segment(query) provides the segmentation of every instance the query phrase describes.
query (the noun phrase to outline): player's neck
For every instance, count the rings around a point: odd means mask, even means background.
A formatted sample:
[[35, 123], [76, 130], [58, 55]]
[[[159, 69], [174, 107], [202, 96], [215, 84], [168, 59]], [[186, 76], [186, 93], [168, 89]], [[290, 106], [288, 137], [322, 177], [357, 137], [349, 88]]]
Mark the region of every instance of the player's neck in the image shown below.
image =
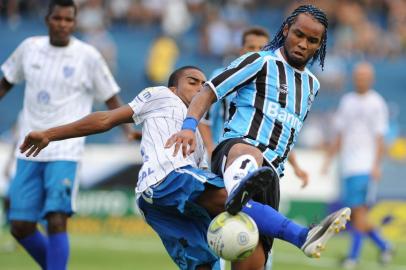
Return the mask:
[[67, 41], [60, 41], [52, 39], [52, 37], [50, 37], [49, 40], [51, 46], [59, 48], [67, 47], [70, 43], [71, 39], [70, 37]]
[[287, 55], [285, 50], [283, 46], [280, 49], [281, 54], [285, 61], [287, 63], [292, 67], [297, 70], [302, 71], [305, 69], [305, 65], [300, 67], [293, 65], [289, 59], [288, 55]]

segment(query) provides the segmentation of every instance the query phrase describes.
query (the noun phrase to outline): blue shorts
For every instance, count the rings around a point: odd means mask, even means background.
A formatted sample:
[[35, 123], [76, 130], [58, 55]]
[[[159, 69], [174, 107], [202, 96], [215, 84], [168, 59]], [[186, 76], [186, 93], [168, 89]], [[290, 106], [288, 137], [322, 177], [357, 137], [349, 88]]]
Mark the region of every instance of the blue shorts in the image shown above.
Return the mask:
[[74, 188], [75, 179], [77, 167], [77, 162], [69, 161], [63, 161], [41, 162], [17, 159], [17, 166], [15, 176], [11, 183], [10, 190], [10, 206], [9, 219], [36, 222], [42, 219], [50, 212], [56, 212], [65, 213], [69, 215], [73, 214], [71, 199]]
[[372, 179], [367, 173], [363, 175], [356, 175], [350, 176], [344, 179], [343, 195], [343, 203], [347, 206], [353, 208], [353, 207], [366, 206], [371, 202], [369, 191]]
[[144, 191], [138, 200], [138, 204], [142, 212], [147, 223], [157, 232], [170, 256], [180, 269], [185, 270], [194, 270], [197, 266], [205, 264], [210, 264], [213, 269], [220, 269], [219, 258], [208, 246], [206, 237], [208, 226], [212, 219], [204, 208], [198, 205], [195, 201], [202, 194], [205, 189], [205, 185], [210, 185], [222, 188], [224, 187], [223, 179], [209, 172], [194, 168], [190, 166], [185, 166], [170, 173], [160, 184], [150, 187], [148, 190]]

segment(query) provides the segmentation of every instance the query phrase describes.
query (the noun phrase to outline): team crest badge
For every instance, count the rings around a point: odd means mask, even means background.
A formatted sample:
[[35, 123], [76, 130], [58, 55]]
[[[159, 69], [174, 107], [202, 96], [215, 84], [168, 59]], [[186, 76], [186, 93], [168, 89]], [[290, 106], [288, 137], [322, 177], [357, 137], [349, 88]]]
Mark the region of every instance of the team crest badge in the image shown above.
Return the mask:
[[64, 66], [63, 69], [63, 73], [65, 78], [69, 78], [70, 77], [74, 74], [75, 70], [74, 67], [68, 66]]

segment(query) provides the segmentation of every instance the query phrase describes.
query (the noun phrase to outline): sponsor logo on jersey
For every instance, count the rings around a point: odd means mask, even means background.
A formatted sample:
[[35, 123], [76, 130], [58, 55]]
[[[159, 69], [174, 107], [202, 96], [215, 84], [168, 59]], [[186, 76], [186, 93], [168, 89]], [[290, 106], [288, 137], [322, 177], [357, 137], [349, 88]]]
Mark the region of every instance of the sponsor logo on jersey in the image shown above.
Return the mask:
[[270, 102], [267, 109], [267, 116], [277, 120], [288, 125], [292, 128], [293, 128], [297, 131], [299, 131], [302, 127], [302, 122], [296, 115], [289, 112], [285, 109], [281, 107], [279, 103], [274, 102]]

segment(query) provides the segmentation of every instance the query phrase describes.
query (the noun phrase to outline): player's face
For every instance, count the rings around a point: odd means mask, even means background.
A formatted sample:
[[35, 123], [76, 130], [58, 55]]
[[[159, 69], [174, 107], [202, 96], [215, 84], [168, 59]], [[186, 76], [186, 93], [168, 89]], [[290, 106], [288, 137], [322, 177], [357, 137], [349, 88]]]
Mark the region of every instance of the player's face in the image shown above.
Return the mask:
[[367, 92], [371, 87], [373, 83], [374, 79], [374, 72], [373, 68], [370, 64], [366, 63], [361, 63], [356, 66], [353, 73], [353, 79], [355, 87], [357, 92], [362, 94], [363, 93]]
[[250, 34], [245, 37], [245, 38], [243, 46], [241, 50], [241, 55], [242, 55], [249, 52], [257, 52], [261, 50], [269, 41], [267, 37], [253, 34]]
[[188, 70], [184, 70], [178, 81], [178, 84], [176, 88], [176, 92], [177, 94], [186, 104], [188, 106], [193, 98], [201, 89], [203, 84], [206, 80], [206, 78], [204, 74], [200, 71], [195, 69], [186, 69]]
[[305, 13], [303, 14], [299, 14], [295, 22], [289, 27], [286, 25], [283, 31], [283, 35], [285, 36], [285, 41], [282, 52], [286, 58], [289, 64], [296, 68], [301, 70], [304, 69], [309, 60], [313, 57], [317, 50], [320, 48], [325, 29], [323, 25], [311, 16]]
[[46, 17], [46, 22], [48, 26], [50, 39], [52, 45], [57, 46], [64, 46], [68, 45], [71, 35], [74, 30], [76, 22], [75, 11], [74, 7], [65, 7], [56, 5], [53, 9], [51, 14]]

